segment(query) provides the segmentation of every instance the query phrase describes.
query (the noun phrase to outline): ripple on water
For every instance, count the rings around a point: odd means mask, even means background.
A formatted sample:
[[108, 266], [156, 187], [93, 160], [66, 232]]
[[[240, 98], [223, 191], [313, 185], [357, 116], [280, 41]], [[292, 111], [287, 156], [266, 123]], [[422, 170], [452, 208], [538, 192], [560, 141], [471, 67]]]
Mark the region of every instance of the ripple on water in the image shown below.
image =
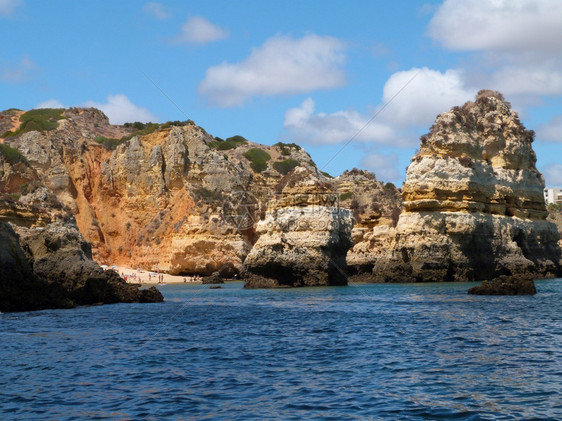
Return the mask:
[[0, 414], [2, 419], [81, 419], [85, 418], [150, 419], [377, 419], [562, 419], [562, 370], [561, 280], [536, 282], [539, 293], [533, 297], [468, 297], [466, 284], [397, 285], [353, 285], [346, 288], [319, 288], [284, 290], [243, 290], [241, 283], [227, 284], [219, 291], [187, 285], [167, 286], [163, 291], [167, 301], [160, 304], [128, 304], [0, 315], [0, 339], [3, 368], [0, 374]]

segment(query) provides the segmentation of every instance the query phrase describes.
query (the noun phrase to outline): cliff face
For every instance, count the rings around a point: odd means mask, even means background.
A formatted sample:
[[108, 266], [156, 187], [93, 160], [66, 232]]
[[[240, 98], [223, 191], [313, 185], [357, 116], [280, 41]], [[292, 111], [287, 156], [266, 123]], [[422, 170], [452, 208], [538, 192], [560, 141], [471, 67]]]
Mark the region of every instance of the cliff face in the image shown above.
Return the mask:
[[472, 281], [524, 274], [534, 277], [556, 276], [560, 271], [560, 252], [556, 227], [545, 220], [547, 215], [542, 194], [544, 184], [542, 176], [535, 167], [536, 158], [532, 147], [533, 133], [525, 129], [514, 112], [498, 93], [482, 90], [474, 101], [439, 115], [429, 134], [422, 137], [420, 150], [412, 159], [403, 188], [404, 210], [398, 221], [389, 250], [378, 258], [372, 273], [376, 281], [393, 282], [437, 281]]
[[243, 276], [246, 288], [347, 285], [347, 273], [346, 254], [351, 245], [351, 231], [353, 223], [351, 211], [339, 207], [338, 196], [331, 185], [323, 182], [305, 168], [299, 167], [283, 180], [284, 187], [275, 199], [270, 200], [265, 218], [257, 223], [258, 240], [245, 260]]
[[339, 194], [340, 206], [350, 209], [353, 213], [354, 222], [352, 233], [353, 247], [347, 252], [347, 262], [350, 281], [370, 282], [374, 281], [372, 273], [375, 262], [382, 252], [388, 249], [389, 243], [393, 237], [395, 227], [402, 209], [402, 197], [399, 190], [391, 183], [384, 183], [377, 181], [375, 175], [367, 171], [355, 170], [347, 171], [333, 180], [334, 189]]
[[[92, 245], [94, 258], [101, 263], [163, 270], [173, 274], [194, 274], [209, 275], [217, 270], [224, 276], [231, 276], [241, 270], [243, 261], [256, 239], [255, 223], [263, 214], [267, 202], [280, 179], [296, 164], [317, 172], [309, 155], [296, 145], [284, 144], [269, 147], [238, 139], [224, 141], [214, 138], [190, 122], [161, 126], [135, 133], [134, 128], [111, 126], [103, 114], [93, 109], [69, 109], [64, 111], [56, 129], [42, 132], [32, 131], [7, 137], [4, 142], [19, 151], [27, 161], [37, 180], [74, 214], [79, 230]], [[240, 206], [240, 195], [246, 195], [251, 201]], [[119, 140], [124, 134], [132, 138]]]
[[40, 182], [37, 174], [24, 159], [14, 151], [3, 149], [0, 159], [0, 180], [13, 180], [8, 183], [0, 182], [0, 311], [23, 311], [50, 308], [65, 308], [77, 305], [104, 303], [162, 301], [162, 295], [154, 289], [140, 291], [137, 286], [127, 284], [113, 271], [104, 271], [92, 260], [91, 247], [79, 232], [71, 211], [58, 200], [54, 193]]

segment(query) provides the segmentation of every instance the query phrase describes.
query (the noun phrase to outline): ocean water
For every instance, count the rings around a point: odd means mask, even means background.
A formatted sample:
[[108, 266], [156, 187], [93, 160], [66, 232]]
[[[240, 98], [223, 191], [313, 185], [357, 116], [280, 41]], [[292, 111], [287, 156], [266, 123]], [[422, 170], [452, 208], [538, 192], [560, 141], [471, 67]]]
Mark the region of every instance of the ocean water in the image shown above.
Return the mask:
[[532, 297], [483, 297], [466, 295], [469, 284], [354, 285], [346, 287], [269, 290], [244, 290], [241, 283], [228, 283], [220, 290], [198, 285], [169, 285], [160, 287], [167, 301], [160, 304], [125, 304], [23, 313], [0, 314], [0, 420], [141, 419], [226, 419], [230, 420], [299, 419], [447, 419], [489, 420], [504, 419], [562, 419], [562, 279], [537, 282], [538, 294]]

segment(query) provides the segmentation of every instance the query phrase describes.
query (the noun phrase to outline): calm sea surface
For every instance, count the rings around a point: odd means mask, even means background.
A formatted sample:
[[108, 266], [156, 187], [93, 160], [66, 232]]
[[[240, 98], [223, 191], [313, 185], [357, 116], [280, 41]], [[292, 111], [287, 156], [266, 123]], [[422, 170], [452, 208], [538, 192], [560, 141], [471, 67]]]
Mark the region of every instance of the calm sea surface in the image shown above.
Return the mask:
[[355, 285], [344, 287], [279, 290], [244, 290], [241, 283], [225, 284], [222, 289], [209, 290], [208, 286], [172, 285], [160, 287], [167, 301], [161, 304], [126, 304], [24, 313], [0, 314], [0, 419], [226, 419], [230, 420], [267, 419], [562, 419], [562, 280], [537, 281], [538, 295], [531, 297], [478, 297], [465, 294], [470, 284], [388, 285]]

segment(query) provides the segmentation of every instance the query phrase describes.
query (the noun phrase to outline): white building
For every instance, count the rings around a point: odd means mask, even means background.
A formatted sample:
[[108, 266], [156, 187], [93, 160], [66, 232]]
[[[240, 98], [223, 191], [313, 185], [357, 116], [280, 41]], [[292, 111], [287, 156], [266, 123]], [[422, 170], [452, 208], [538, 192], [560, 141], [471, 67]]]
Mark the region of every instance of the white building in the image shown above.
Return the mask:
[[546, 204], [562, 204], [562, 189], [560, 188], [545, 188], [544, 191], [544, 197]]

